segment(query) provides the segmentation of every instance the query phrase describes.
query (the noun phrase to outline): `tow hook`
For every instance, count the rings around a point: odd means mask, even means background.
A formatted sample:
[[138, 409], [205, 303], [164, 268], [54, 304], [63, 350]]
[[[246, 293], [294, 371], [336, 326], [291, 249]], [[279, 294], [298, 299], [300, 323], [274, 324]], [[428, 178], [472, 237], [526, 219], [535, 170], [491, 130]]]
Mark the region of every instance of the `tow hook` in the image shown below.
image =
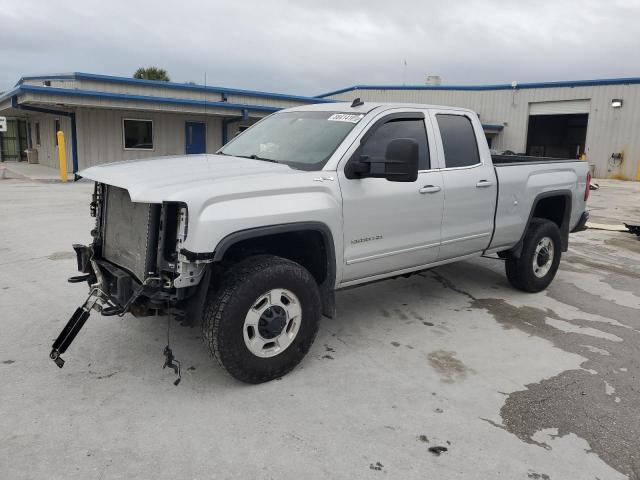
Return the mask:
[[96, 303], [104, 294], [96, 288], [91, 290], [87, 299], [80, 307], [78, 307], [53, 344], [50, 357], [59, 368], [63, 368], [65, 361], [59, 356], [66, 351], [84, 325]]
[[81, 275], [75, 276], [68, 278], [68, 283], [81, 283], [90, 279], [91, 275], [92, 274], [85, 274]]

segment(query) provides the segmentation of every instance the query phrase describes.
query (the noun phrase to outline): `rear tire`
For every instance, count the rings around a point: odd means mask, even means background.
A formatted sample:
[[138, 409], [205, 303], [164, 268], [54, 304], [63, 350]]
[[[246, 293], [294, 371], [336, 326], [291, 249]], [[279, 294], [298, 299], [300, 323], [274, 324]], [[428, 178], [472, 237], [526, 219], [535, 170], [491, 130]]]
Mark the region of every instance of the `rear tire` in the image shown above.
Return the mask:
[[524, 237], [522, 251], [520, 257], [510, 257], [506, 259], [505, 264], [506, 276], [513, 287], [526, 292], [534, 293], [544, 290], [554, 278], [560, 263], [562, 245], [560, 231], [557, 225], [549, 220], [538, 218], [533, 218]]
[[237, 380], [254, 384], [269, 381], [282, 376], [290, 371], [304, 358], [315, 338], [321, 313], [321, 301], [318, 286], [309, 272], [299, 264], [280, 257], [263, 255], [250, 257], [233, 266], [225, 272], [222, 284], [216, 292], [209, 292], [203, 313], [203, 339], [220, 365]]

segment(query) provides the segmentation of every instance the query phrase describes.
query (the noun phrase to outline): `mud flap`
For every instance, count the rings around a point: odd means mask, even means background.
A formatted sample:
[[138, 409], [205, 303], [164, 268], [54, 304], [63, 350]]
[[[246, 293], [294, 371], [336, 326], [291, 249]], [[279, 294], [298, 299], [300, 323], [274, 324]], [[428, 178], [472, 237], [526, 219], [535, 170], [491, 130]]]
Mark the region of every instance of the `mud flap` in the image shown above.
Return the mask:
[[63, 368], [65, 361], [59, 356], [66, 351], [84, 325], [90, 315], [90, 311], [84, 306], [77, 308], [72, 316], [55, 341], [52, 346], [52, 350], [49, 357], [54, 361], [59, 368]]

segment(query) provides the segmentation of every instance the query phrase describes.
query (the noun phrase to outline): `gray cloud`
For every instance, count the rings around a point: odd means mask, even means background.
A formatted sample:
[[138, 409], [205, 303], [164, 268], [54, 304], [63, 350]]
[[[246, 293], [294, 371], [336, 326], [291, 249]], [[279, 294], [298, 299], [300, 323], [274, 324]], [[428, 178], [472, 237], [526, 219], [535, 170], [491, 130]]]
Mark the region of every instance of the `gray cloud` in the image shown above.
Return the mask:
[[209, 84], [312, 95], [358, 83], [422, 84], [426, 74], [439, 74], [447, 84], [499, 83], [640, 75], [640, 30], [635, 26], [640, 17], [640, 1], [541, 1], [521, 2], [460, 0], [447, 2], [398, 0], [326, 0], [217, 2], [203, 1], [162, 2], [152, 1], [48, 1], [0, 0], [0, 90], [10, 88], [22, 74], [80, 71], [129, 76], [140, 66], [155, 65], [168, 69], [173, 80], [203, 82], [206, 71]]

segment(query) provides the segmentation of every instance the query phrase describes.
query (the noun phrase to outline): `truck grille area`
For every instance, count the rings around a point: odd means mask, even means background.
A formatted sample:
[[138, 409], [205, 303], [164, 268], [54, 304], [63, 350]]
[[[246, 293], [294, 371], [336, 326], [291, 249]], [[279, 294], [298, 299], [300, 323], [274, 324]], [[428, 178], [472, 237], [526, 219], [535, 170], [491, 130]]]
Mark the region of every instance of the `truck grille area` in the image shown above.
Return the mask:
[[104, 214], [102, 221], [102, 257], [133, 274], [139, 281], [143, 281], [150, 273], [156, 271], [156, 262], [160, 209], [160, 205], [145, 203], [135, 203], [131, 201], [128, 191], [124, 189], [108, 185], [105, 197]]

